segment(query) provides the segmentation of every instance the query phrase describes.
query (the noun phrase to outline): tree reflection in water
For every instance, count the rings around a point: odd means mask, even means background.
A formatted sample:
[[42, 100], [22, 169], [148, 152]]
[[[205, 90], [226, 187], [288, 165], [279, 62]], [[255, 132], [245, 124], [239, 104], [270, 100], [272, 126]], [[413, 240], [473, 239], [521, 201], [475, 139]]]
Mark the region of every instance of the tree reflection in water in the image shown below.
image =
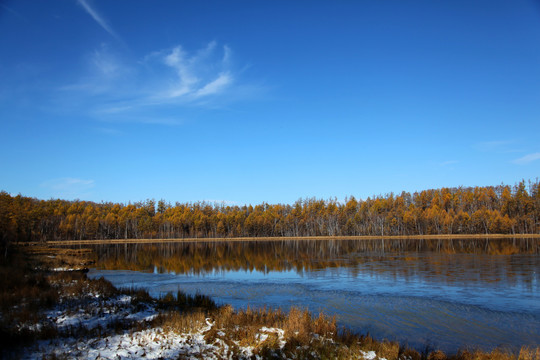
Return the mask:
[[[289, 241], [199, 242], [145, 244], [98, 245], [94, 247], [98, 260], [96, 268], [107, 270], [124, 270], [170, 272], [181, 274], [200, 274], [231, 271], [257, 271], [265, 273], [272, 271], [295, 271], [299, 273], [328, 268], [349, 268], [352, 276], [357, 276], [362, 269], [375, 273], [383, 273], [397, 276], [406, 279], [412, 276], [444, 277], [446, 282], [475, 282], [496, 281], [501, 278], [510, 283], [518, 280], [524, 283], [531, 283], [535, 281], [535, 274], [530, 272], [530, 264], [522, 259], [516, 262], [513, 256], [455, 256], [461, 254], [466, 255], [495, 255], [540, 254], [540, 239], [446, 239], [436, 240], [414, 239], [387, 239], [385, 240], [305, 240]], [[454, 269], [464, 269], [460, 274]]]
[[[540, 343], [540, 241], [531, 239], [461, 239], [449, 240], [388, 239], [384, 240], [321, 240], [163, 243], [157, 244], [96, 245], [97, 268], [105, 271], [93, 270], [93, 276], [105, 276], [117, 286], [142, 286], [156, 294], [181, 288], [188, 293], [202, 292], [220, 302], [229, 303], [236, 307], [255, 306], [287, 307], [291, 304], [337, 316], [338, 323], [359, 331], [367, 331], [380, 338], [398, 339], [420, 347], [429, 339], [449, 352], [470, 344], [488, 349], [501, 344], [517, 346]], [[136, 270], [138, 273], [108, 270]]]

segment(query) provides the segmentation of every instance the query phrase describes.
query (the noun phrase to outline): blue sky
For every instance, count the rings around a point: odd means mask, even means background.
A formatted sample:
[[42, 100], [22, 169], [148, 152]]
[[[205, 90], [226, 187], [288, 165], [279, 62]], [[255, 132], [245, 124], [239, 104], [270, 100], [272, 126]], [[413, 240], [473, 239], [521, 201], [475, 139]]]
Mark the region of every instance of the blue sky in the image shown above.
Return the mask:
[[234, 204], [289, 203], [305, 197], [345, 199], [349, 195], [364, 199], [369, 196], [442, 187], [511, 184], [540, 176], [540, 4], [536, 1], [430, 1], [207, 1], [1, 0], [0, 11], [0, 190], [36, 197], [123, 202], [162, 198], [172, 202], [215, 201]]

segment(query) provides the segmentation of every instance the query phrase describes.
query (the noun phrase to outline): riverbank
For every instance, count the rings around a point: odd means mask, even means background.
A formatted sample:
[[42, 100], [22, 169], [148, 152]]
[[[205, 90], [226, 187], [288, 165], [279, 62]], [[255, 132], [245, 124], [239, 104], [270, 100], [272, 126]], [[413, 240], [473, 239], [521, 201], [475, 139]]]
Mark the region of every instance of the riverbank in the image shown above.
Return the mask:
[[[201, 241], [210, 242], [219, 242], [228, 241], [232, 242], [253, 241], [287, 241], [310, 240], [388, 240], [396, 239], [445, 240], [453, 239], [457, 240], [476, 239], [540, 239], [540, 234], [457, 234], [453, 235], [445, 234], [434, 234], [430, 235], [417, 235], [403, 236], [399, 235], [387, 236], [324, 236], [302, 237], [232, 237], [225, 238], [223, 237], [207, 238], [177, 238], [169, 239], [165, 238], [143, 239], [105, 239], [83, 240], [70, 240], [48, 241], [44, 243], [50, 246], [69, 245], [117, 244], [144, 243], [191, 242]], [[39, 245], [39, 243], [28, 243], [32, 245]]]
[[335, 320], [324, 315], [314, 316], [300, 309], [293, 309], [288, 313], [266, 309], [251, 309], [236, 312], [229, 306], [218, 307], [210, 298], [203, 296], [188, 296], [182, 293], [170, 294], [160, 299], [153, 299], [145, 291], [119, 290], [103, 279], [91, 280], [86, 277], [85, 268], [93, 263], [92, 254], [84, 249], [71, 250], [60, 248], [27, 247], [14, 250], [1, 264], [1, 338], [4, 357], [33, 359], [38, 358], [164, 358], [298, 358], [385, 359], [389, 360], [500, 359], [540, 360], [540, 349], [522, 349], [518, 354], [497, 350], [490, 353], [463, 351], [450, 357], [435, 349], [427, 349], [422, 353], [391, 342], [374, 340], [368, 336], [355, 335], [337, 327]]

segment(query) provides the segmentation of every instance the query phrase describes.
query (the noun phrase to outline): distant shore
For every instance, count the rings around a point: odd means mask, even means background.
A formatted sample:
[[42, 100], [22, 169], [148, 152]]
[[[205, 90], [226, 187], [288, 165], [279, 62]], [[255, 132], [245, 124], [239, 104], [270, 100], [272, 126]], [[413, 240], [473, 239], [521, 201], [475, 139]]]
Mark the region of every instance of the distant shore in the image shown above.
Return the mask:
[[175, 243], [188, 242], [224, 242], [228, 241], [232, 242], [253, 241], [283, 241], [306, 240], [384, 240], [399, 239], [439, 240], [448, 240], [453, 239], [457, 240], [476, 239], [540, 239], [540, 234], [443, 234], [431, 234], [429, 235], [412, 235], [374, 236], [324, 236], [302, 237], [242, 237], [224, 238], [220, 237], [214, 238], [175, 238], [169, 239], [165, 238], [143, 239], [105, 239], [83, 240], [68, 240], [48, 241], [40, 244], [55, 245], [82, 245], [105, 244], [119, 244], [142, 243], [160, 243], [171, 242]]

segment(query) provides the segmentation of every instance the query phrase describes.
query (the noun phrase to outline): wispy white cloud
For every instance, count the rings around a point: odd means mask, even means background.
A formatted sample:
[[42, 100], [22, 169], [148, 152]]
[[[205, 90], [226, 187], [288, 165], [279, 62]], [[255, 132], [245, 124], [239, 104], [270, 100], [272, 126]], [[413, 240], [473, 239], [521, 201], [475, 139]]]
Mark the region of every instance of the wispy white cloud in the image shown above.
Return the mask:
[[12, 14], [18, 17], [23, 20], [27, 21], [28, 20], [24, 17], [22, 15], [11, 8], [2, 3], [0, 3], [0, 7], [6, 10]]
[[170, 67], [176, 70], [178, 76], [177, 83], [170, 91], [168, 97], [179, 97], [187, 94], [191, 92], [192, 87], [196, 85], [200, 81], [194, 73], [190, 65], [193, 61], [186, 60], [186, 55], [180, 46], [176, 46], [171, 52], [163, 58], [164, 63]]
[[520, 151], [515, 147], [516, 141], [514, 140], [492, 140], [488, 141], [485, 141], [475, 144], [475, 147], [479, 150], [483, 152], [502, 153], [512, 153]]
[[194, 93], [194, 96], [197, 97], [205, 96], [219, 93], [222, 91], [233, 82], [232, 76], [228, 73], [221, 73], [216, 79], [205, 85]]
[[450, 160], [442, 162], [439, 164], [442, 166], [447, 166], [459, 163], [459, 161], [455, 160]]
[[179, 125], [183, 123], [183, 121], [179, 119], [170, 117], [150, 116], [146, 117], [142, 116], [136, 116], [138, 117], [125, 118], [125, 122], [135, 123], [161, 125], [165, 125], [174, 126]]
[[233, 81], [234, 77], [230, 70], [231, 50], [228, 46], [223, 46], [222, 51], [223, 55], [218, 57], [220, 51], [216, 50], [217, 44], [213, 41], [203, 48], [197, 51], [192, 55], [185, 51], [181, 46], [177, 46], [167, 52], [153, 54], [162, 58], [163, 63], [170, 67], [175, 71], [177, 78], [173, 80], [174, 85], [166, 91], [159, 94], [158, 97], [167, 98], [182, 98], [182, 100], [187, 100], [222, 93]]
[[153, 117], [155, 118], [139, 119], [138, 118], [138, 122], [146, 124], [169, 125], [170, 126], [182, 125], [183, 121], [179, 119], [163, 117]]
[[89, 15], [107, 32], [118, 41], [123, 43], [122, 39], [120, 37], [112, 28], [104, 18], [91, 6], [89, 1], [87, 0], [78, 0], [78, 2]]
[[505, 146], [513, 143], [513, 141], [509, 140], [492, 140], [490, 141], [485, 141], [478, 143], [478, 146], [488, 149], [502, 147], [500, 146]]
[[219, 50], [215, 42], [210, 42], [206, 47], [192, 53], [185, 51], [180, 45], [171, 49], [154, 52], [144, 57], [142, 61], [127, 63], [123, 60], [105, 44], [86, 55], [86, 62], [90, 65], [90, 69], [77, 83], [64, 86], [61, 90], [78, 90], [96, 93], [107, 93], [118, 98], [118, 94], [123, 94], [123, 98], [101, 109], [102, 112], [116, 113], [132, 110], [136, 107], [178, 103], [185, 105], [201, 98], [219, 95], [225, 95], [225, 90], [233, 84], [235, 79], [235, 73], [231, 60], [231, 50], [226, 46]]
[[538, 152], [536, 153], [534, 153], [528, 154], [520, 158], [514, 160], [513, 162], [517, 164], [521, 164], [521, 165], [530, 163], [534, 161], [540, 160], [540, 153]]
[[108, 135], [119, 135], [123, 133], [119, 130], [117, 129], [102, 127], [98, 127], [100, 128], [96, 128], [95, 130], [101, 133]]
[[136, 60], [113, 50], [110, 45], [103, 44], [95, 50], [87, 53], [85, 60], [88, 67], [77, 82], [60, 88], [63, 92], [57, 99], [65, 104], [63, 108], [80, 109], [85, 107], [85, 113], [103, 122], [156, 124], [163, 125], [176, 125], [184, 123], [184, 110], [196, 108], [207, 109], [223, 108], [227, 103], [240, 101], [262, 94], [260, 87], [242, 81], [243, 68], [236, 68], [231, 48], [225, 45], [220, 47], [217, 42], [213, 41], [198, 49], [189, 51], [180, 45], [151, 53]]
[[224, 45], [223, 48], [223, 53], [224, 51], [223, 58], [223, 62], [224, 64], [228, 64], [231, 59], [232, 55], [232, 50], [226, 45]]
[[97, 113], [106, 115], [109, 114], [118, 114], [128, 112], [136, 108], [132, 105], [114, 105], [116, 106], [108, 107], [98, 110]]
[[107, 76], [113, 75], [117, 73], [121, 68], [120, 62], [106, 50], [103, 45], [102, 48], [94, 51], [91, 56], [90, 59], [93, 64], [98, 71]]
[[90, 180], [75, 178], [71, 178], [61, 178], [49, 180], [41, 184], [43, 187], [47, 187], [56, 190], [63, 190], [70, 189], [74, 187], [82, 187], [86, 188], [93, 187], [95, 184], [94, 180]]
[[[93, 50], [85, 54], [83, 58], [84, 69], [81, 73], [82, 75], [75, 83], [63, 85], [58, 90], [65, 91], [79, 91], [93, 95], [100, 94], [104, 94], [111, 95], [121, 93], [125, 91], [123, 88], [130, 80], [128, 77], [133, 75], [130, 64], [124, 62], [118, 54], [110, 49], [107, 44], [101, 44], [100, 47]], [[134, 90], [128, 88], [128, 93]]]
[[175, 126], [183, 124], [184, 122], [181, 118], [172, 116], [167, 116], [156, 114], [152, 114], [151, 108], [149, 112], [147, 109], [139, 109], [135, 107], [125, 106], [114, 108], [107, 108], [100, 110], [96, 110], [94, 114], [98, 117], [101, 122], [108, 123], [115, 123], [119, 124], [132, 123], [162, 125]]
[[68, 199], [82, 198], [88, 195], [88, 191], [95, 187], [95, 181], [93, 180], [76, 178], [66, 177], [62, 178], [53, 179], [43, 182], [40, 186], [48, 190], [50, 196], [59, 198]]

